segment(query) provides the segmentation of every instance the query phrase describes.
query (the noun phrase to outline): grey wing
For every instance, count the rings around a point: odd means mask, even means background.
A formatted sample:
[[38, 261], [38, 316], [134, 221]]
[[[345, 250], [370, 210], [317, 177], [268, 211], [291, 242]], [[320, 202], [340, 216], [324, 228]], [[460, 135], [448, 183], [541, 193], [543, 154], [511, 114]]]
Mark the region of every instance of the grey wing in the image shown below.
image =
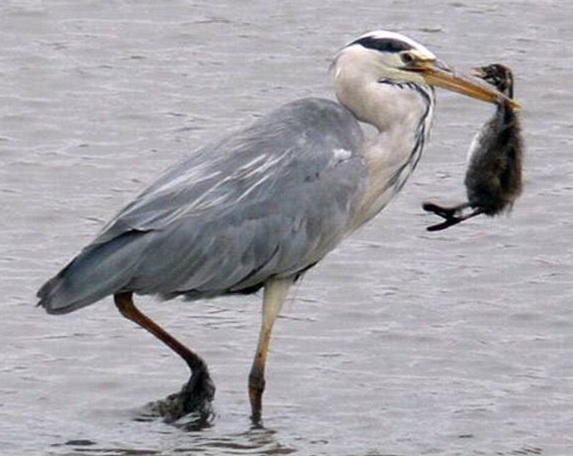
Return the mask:
[[[66, 312], [88, 304], [108, 294], [124, 291], [169, 296], [183, 294], [197, 298], [244, 291], [258, 287], [270, 277], [296, 275], [321, 259], [348, 233], [363, 194], [367, 170], [361, 156], [363, 137], [357, 122], [347, 110], [334, 102], [318, 99], [305, 99], [286, 105], [247, 128], [199, 151], [186, 161], [171, 169], [124, 209], [67, 269], [76, 269], [61, 276], [67, 281], [66, 299], [43, 299], [45, 308], [54, 312]], [[104, 284], [100, 286], [87, 279], [88, 275]], [[39, 293], [47, 297], [50, 292]]]

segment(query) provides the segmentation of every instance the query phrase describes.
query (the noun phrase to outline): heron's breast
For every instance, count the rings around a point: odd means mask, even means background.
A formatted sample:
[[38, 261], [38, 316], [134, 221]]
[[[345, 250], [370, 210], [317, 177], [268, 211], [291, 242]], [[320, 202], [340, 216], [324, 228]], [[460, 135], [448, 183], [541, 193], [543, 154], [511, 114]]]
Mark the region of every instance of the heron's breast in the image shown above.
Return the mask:
[[420, 159], [427, 137], [426, 131], [408, 138], [407, 136], [382, 134], [377, 141], [367, 147], [365, 157], [369, 173], [367, 188], [356, 218], [356, 228], [368, 221], [380, 212], [400, 191], [415, 169]]

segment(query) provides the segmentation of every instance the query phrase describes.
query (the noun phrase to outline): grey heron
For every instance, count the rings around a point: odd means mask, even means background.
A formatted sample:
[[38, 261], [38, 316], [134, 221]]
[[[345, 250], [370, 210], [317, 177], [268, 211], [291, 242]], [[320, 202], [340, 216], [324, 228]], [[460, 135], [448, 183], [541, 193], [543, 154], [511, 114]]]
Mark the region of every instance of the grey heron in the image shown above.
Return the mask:
[[[192, 411], [213, 398], [214, 388], [204, 361], [135, 307], [132, 295], [155, 295], [167, 299], [182, 295], [192, 300], [264, 290], [260, 334], [247, 385], [253, 420], [260, 420], [266, 363], [273, 326], [292, 284], [351, 233], [378, 214], [399, 191], [415, 168], [428, 138], [434, 109], [434, 85], [491, 103], [501, 95], [491, 86], [454, 73], [424, 46], [401, 34], [376, 30], [356, 38], [339, 51], [331, 65], [337, 102], [319, 98], [305, 98], [283, 105], [250, 126], [198, 149], [186, 159], [169, 169], [122, 210], [105, 226], [98, 236], [38, 291], [39, 303], [49, 314], [66, 314], [112, 295], [121, 314], [152, 333], [184, 359], [192, 373], [188, 384], [189, 404], [185, 411]], [[371, 124], [378, 133], [368, 140], [359, 123]]]
[[[444, 222], [428, 227], [429, 232], [444, 229], [481, 214], [494, 216], [510, 210], [522, 191], [522, 167], [524, 148], [519, 118], [509, 101], [513, 96], [513, 73], [507, 66], [500, 64], [493, 64], [475, 69], [475, 74], [494, 86], [508, 98], [500, 98], [495, 114], [483, 126], [474, 137], [468, 153], [468, 166], [464, 182], [466, 187], [468, 201], [452, 207], [445, 207], [432, 203], [423, 204], [425, 210], [432, 212], [444, 218]], [[468, 214], [463, 213], [468, 207], [472, 209]]]

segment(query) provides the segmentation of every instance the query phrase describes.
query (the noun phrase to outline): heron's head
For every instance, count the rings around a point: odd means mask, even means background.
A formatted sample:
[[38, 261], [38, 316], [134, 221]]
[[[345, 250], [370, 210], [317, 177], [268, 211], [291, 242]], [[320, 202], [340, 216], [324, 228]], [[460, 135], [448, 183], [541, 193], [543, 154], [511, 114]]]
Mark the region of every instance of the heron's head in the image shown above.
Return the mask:
[[[338, 55], [333, 65], [337, 73], [343, 70], [340, 64], [344, 61], [355, 72], [376, 81], [383, 81], [393, 83], [414, 83], [420, 85], [433, 86], [442, 88], [484, 101], [494, 103], [504, 96], [494, 87], [477, 78], [456, 73], [442, 62], [430, 51], [426, 47], [403, 35], [387, 31], [374, 31], [361, 36], [345, 46]], [[512, 102], [513, 106], [517, 108], [519, 103]]]

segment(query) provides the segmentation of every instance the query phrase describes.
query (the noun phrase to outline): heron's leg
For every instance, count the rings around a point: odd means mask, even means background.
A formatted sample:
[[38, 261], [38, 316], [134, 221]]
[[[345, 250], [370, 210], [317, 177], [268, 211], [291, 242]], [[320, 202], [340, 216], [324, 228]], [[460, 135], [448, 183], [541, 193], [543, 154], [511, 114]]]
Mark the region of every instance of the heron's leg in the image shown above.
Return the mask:
[[265, 378], [264, 374], [273, 326], [278, 315], [287, 296], [289, 288], [292, 283], [292, 279], [274, 279], [265, 283], [263, 302], [263, 306], [262, 321], [256, 353], [249, 376], [249, 395], [252, 413], [251, 417], [254, 422], [258, 423], [261, 417], [262, 403], [262, 396], [265, 386]]
[[122, 315], [148, 331], [164, 343], [184, 359], [191, 371], [192, 375], [188, 384], [183, 388], [182, 395], [184, 396], [183, 413], [187, 413], [199, 410], [204, 410], [207, 402], [212, 401], [215, 389], [209, 374], [207, 366], [203, 359], [172, 336], [152, 320], [136, 308], [132, 300], [133, 293], [129, 292], [119, 293], [114, 295], [115, 304], [119, 311]]
[[122, 315], [148, 331], [168, 346], [185, 360], [192, 372], [206, 369], [206, 364], [199, 356], [190, 350], [153, 321], [136, 308], [133, 301], [131, 292], [117, 294], [114, 296], [115, 304]]

